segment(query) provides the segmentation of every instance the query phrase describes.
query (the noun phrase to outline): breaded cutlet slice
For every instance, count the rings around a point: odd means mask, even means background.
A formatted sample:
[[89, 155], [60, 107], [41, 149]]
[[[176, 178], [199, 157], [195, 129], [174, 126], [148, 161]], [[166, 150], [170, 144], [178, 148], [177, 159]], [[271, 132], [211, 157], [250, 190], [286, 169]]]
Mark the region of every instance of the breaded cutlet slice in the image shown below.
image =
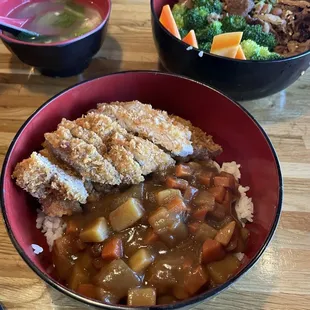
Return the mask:
[[192, 134], [192, 139], [191, 137], [193, 148], [193, 154], [188, 157], [193, 158], [200, 160], [212, 159], [221, 154], [223, 150], [221, 146], [215, 143], [212, 136], [206, 134], [204, 131], [197, 127], [193, 126], [191, 122], [182, 118], [178, 116], [171, 115], [170, 117], [174, 120], [174, 124], [177, 126], [187, 126], [191, 130]]
[[118, 172], [121, 176], [122, 182], [126, 184], [138, 184], [144, 180], [141, 169], [139, 165], [134, 159], [133, 155], [127, 150], [124, 147], [115, 145], [115, 146], [109, 142], [111, 135], [115, 132], [121, 132], [126, 134], [126, 130], [122, 128], [119, 124], [107, 116], [91, 112], [82, 117], [74, 121], [80, 126], [86, 130], [96, 133], [106, 145], [107, 153], [105, 157], [111, 161]]
[[40, 203], [43, 211], [46, 215], [54, 217], [61, 217], [65, 215], [71, 216], [74, 213], [82, 212], [81, 204], [77, 201], [63, 200], [58, 198], [54, 195], [52, 194], [44, 198], [39, 200]]
[[52, 163], [45, 157], [35, 152], [33, 152], [30, 157], [17, 164], [13, 173], [12, 176], [16, 181], [17, 185], [24, 189], [34, 197], [40, 199], [44, 199], [52, 192], [56, 192], [58, 196], [65, 200], [74, 200], [84, 204], [87, 201], [88, 194], [81, 179], [69, 175], [63, 170]]
[[[128, 132], [115, 121], [106, 115], [90, 112], [82, 118], [76, 120], [76, 123], [83, 127], [96, 132], [107, 145], [108, 150], [113, 145], [123, 146], [124, 149], [120, 148], [117, 149], [122, 150], [122, 160], [128, 164], [131, 168], [132, 174], [138, 175], [142, 169], [142, 174], [146, 175], [159, 169], [163, 169], [175, 163], [171, 156], [166, 153], [153, 143], [148, 140], [128, 134]], [[112, 161], [115, 167], [119, 166], [116, 152], [114, 150], [114, 154]], [[136, 162], [138, 162], [141, 168], [139, 171], [136, 170], [137, 166], [132, 161], [132, 155]]]
[[152, 109], [151, 105], [142, 104], [138, 101], [131, 102], [106, 104], [98, 104], [97, 112], [105, 115], [115, 120], [124, 128], [129, 132], [138, 134], [141, 137], [146, 138], [170, 152], [174, 155], [184, 157], [193, 153], [193, 148], [190, 141], [191, 133], [186, 127], [182, 129], [179, 127], [174, 125], [167, 113], [163, 111]]
[[59, 126], [55, 132], [45, 134], [46, 143], [49, 150], [57, 157], [58, 157], [74, 169], [86, 180], [103, 184], [118, 185], [121, 183], [121, 177], [120, 175], [112, 164], [100, 154], [94, 146], [87, 143], [81, 139], [73, 138], [69, 130], [63, 127]]
[[109, 158], [115, 167], [117, 171], [121, 174], [122, 178], [122, 183], [129, 184], [137, 184], [145, 180], [142, 174], [142, 170], [139, 164], [135, 160], [133, 154], [120, 145], [112, 145], [106, 157]]
[[104, 143], [107, 143], [110, 137], [113, 133], [118, 132], [125, 134], [127, 133], [126, 130], [121, 127], [116, 121], [105, 115], [94, 112], [89, 112], [89, 113], [82, 117], [83, 118], [78, 118], [75, 122], [81, 127], [92, 131], [98, 135]]
[[72, 169], [65, 163], [58, 158], [55, 157], [54, 154], [51, 153], [46, 146], [45, 144], [43, 149], [39, 151], [39, 154], [45, 157], [53, 164], [57, 166], [63, 170], [68, 174], [75, 177], [80, 178], [80, 176], [76, 171]]
[[174, 164], [175, 162], [173, 158], [158, 147], [153, 143], [148, 140], [128, 134], [124, 135], [121, 133], [116, 133], [111, 136], [111, 141], [109, 142], [113, 145], [121, 145], [128, 151], [132, 154], [134, 158], [139, 164], [141, 168], [143, 176], [153, 172], [158, 170], [162, 170]]
[[104, 154], [106, 151], [106, 147], [103, 143], [101, 138], [94, 132], [88, 129], [82, 127], [77, 124], [76, 121], [70, 121], [66, 119], [63, 118], [61, 122], [58, 126], [61, 126], [68, 129], [73, 137], [81, 139], [87, 143], [92, 145], [97, 149], [100, 154]]

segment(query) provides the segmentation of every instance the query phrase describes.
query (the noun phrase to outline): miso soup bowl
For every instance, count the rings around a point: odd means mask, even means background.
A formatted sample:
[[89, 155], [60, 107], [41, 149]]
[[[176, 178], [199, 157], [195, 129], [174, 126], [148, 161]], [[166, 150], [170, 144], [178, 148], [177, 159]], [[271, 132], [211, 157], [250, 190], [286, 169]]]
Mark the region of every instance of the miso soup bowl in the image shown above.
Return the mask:
[[[162, 109], [192, 121], [194, 125], [198, 126], [213, 136], [215, 141], [223, 146], [224, 152], [218, 159], [220, 163], [224, 161], [236, 161], [241, 164], [241, 170], [242, 174], [241, 183], [250, 186], [249, 194], [253, 199], [255, 208], [254, 222], [246, 225], [251, 233], [248, 247], [240, 269], [230, 280], [214, 289], [204, 292], [197, 296], [173, 304], [156, 306], [150, 309], [172, 309], [189, 308], [218, 294], [235, 282], [253, 267], [266, 249], [276, 229], [280, 216], [282, 200], [282, 179], [279, 163], [274, 149], [265, 132], [250, 114], [237, 103], [220, 93], [205, 85], [183, 77], [157, 72], [135, 71], [112, 74], [87, 81], [72, 87], [55, 96], [45, 103], [25, 122], [16, 135], [8, 150], [3, 166], [1, 181], [1, 206], [8, 233], [17, 251], [32, 270], [44, 281], [62, 293], [89, 305], [116, 310], [133, 309], [123, 305], [107, 305], [80, 295], [57, 282], [50, 271], [51, 261], [51, 255], [43, 235], [36, 227], [36, 209], [38, 205], [35, 199], [19, 188], [12, 179], [11, 175], [16, 164], [30, 155], [32, 151], [40, 149], [44, 133], [54, 130], [63, 117], [70, 119], [75, 119], [87, 111], [96, 107], [98, 102], [127, 101], [137, 99], [144, 103], [149, 103], [155, 108]], [[44, 250], [41, 254], [35, 255], [30, 244], [40, 245]]]
[[[18, 40], [8, 35], [0, 30], [0, 37], [5, 46], [24, 63], [35, 68], [44, 75], [54, 77], [66, 77], [76, 75], [84, 71], [89, 65], [94, 55], [100, 50], [106, 35], [111, 9], [111, 0], [92, 0], [93, 4], [99, 11], [102, 17], [102, 22], [98, 27], [80, 37], [65, 41], [43, 44], [45, 43], [31, 43]], [[0, 0], [0, 16], [6, 16], [15, 8], [25, 3], [25, 0]]]
[[167, 4], [172, 6], [179, 1], [176, 0], [150, 0], [153, 37], [161, 63], [169, 72], [181, 74], [209, 85], [223, 92], [232, 98], [239, 101], [256, 99], [265, 97], [276, 93], [286, 88], [300, 78], [310, 65], [310, 50], [301, 54], [279, 60], [269, 61], [261, 61], [239, 60], [223, 57], [208, 53], [203, 53], [201, 58], [198, 49], [187, 50], [188, 45], [175, 37], [163, 27], [159, 20], [159, 17], [163, 6]]

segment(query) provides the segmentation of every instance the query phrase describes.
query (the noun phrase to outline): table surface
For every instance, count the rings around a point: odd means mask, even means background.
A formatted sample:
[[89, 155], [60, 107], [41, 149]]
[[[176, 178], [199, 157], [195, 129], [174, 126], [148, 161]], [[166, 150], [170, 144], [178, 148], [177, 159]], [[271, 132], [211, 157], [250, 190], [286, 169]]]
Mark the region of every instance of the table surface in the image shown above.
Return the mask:
[[[297, 82], [286, 90], [265, 99], [243, 103], [269, 134], [279, 156], [283, 172], [285, 192], [283, 210], [280, 223], [272, 242], [257, 264], [246, 275], [230, 288], [207, 303], [199, 305], [196, 309], [229, 310], [267, 309], [272, 310], [310, 310], [310, 157], [310, 69]], [[108, 35], [104, 45], [86, 72], [77, 77], [62, 79], [55, 79], [43, 77], [11, 55], [12, 54], [0, 43], [0, 163], [1, 165], [7, 149], [16, 132], [29, 115], [50, 97], [81, 80], [121, 70], [140, 69], [158, 69], [158, 59], [151, 33], [149, 1], [143, 0], [114, 0]], [[19, 256], [9, 240], [3, 221], [0, 220], [0, 301], [8, 309], [88, 309], [90, 308], [61, 294], [48, 286], [34, 274]]]

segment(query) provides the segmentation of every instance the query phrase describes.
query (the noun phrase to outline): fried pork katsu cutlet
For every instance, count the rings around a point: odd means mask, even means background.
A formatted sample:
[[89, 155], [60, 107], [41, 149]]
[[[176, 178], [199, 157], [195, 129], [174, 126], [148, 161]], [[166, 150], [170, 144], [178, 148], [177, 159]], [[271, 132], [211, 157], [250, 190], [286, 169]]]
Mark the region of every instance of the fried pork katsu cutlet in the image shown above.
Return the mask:
[[75, 138], [77, 138], [81, 139], [85, 142], [94, 146], [100, 154], [102, 154], [106, 152], [106, 147], [102, 141], [102, 139], [93, 131], [84, 128], [80, 126], [75, 122], [77, 121], [71, 121], [64, 119], [62, 119], [61, 123], [58, 125], [70, 130], [71, 135]]
[[122, 182], [126, 184], [137, 184], [145, 180], [142, 175], [142, 171], [140, 166], [135, 160], [133, 155], [121, 145], [112, 145], [112, 146], [107, 156], [111, 161], [115, 167], [122, 177]]
[[182, 123], [182, 126], [186, 126], [192, 131], [191, 141], [192, 139], [193, 153], [186, 159], [193, 158], [200, 160], [205, 160], [211, 158], [213, 159], [222, 153], [222, 147], [214, 142], [212, 136], [208, 135], [198, 127], [193, 126], [191, 122], [182, 118], [178, 116], [170, 115], [173, 120], [174, 124], [178, 126]]
[[190, 141], [191, 133], [186, 127], [182, 130], [172, 122], [167, 113], [159, 110], [152, 109], [151, 105], [142, 104], [138, 101], [135, 101], [126, 103], [98, 104], [97, 113], [101, 113], [108, 116], [117, 122], [129, 132], [136, 133], [141, 137], [145, 138], [158, 145], [170, 152], [174, 155], [183, 157], [193, 153], [193, 148]]
[[71, 216], [73, 213], [82, 212], [82, 209], [80, 204], [78, 201], [74, 201], [58, 199], [55, 195], [52, 194], [43, 199], [40, 199], [39, 201], [42, 207], [43, 212], [49, 216], [56, 217], [61, 217], [65, 215]]
[[100, 154], [98, 152], [96, 148], [92, 145], [87, 143], [81, 139], [73, 138], [69, 130], [61, 126], [54, 132], [45, 134], [45, 137], [48, 149], [57, 157], [58, 157], [78, 172], [84, 179], [104, 184], [117, 185], [121, 184], [121, 177], [112, 164]]
[[139, 164], [142, 170], [142, 174], [146, 175], [153, 172], [157, 170], [162, 170], [174, 164], [175, 162], [170, 155], [166, 153], [151, 142], [147, 140], [129, 134], [123, 135], [120, 133], [115, 133], [111, 138], [111, 144], [117, 145], [121, 145], [127, 150], [133, 154], [134, 158]]
[[126, 130], [121, 127], [117, 122], [113, 120], [109, 117], [105, 115], [94, 112], [88, 112], [84, 117], [76, 119], [76, 123], [80, 126], [88, 130], [90, 130], [97, 134], [101, 139], [106, 144], [113, 133], [118, 132], [123, 134], [127, 134]]
[[[107, 157], [111, 159], [111, 161], [121, 175], [123, 175], [123, 183], [136, 184], [145, 179], [141, 175], [146, 175], [159, 169], [163, 169], [175, 163], [169, 154], [166, 153], [150, 141], [131, 135], [115, 121], [113, 121], [110, 117], [100, 114], [94, 112], [90, 112], [83, 117], [76, 120], [76, 123], [86, 129], [94, 131], [104, 142], [108, 151]], [[118, 147], [118, 149], [121, 153], [122, 161], [117, 157], [117, 153], [113, 149], [115, 145], [123, 147]], [[127, 165], [131, 168], [129, 169], [120, 168]]]
[[193, 158], [203, 160], [216, 157], [222, 152], [222, 148], [213, 142], [212, 137], [207, 135], [200, 129], [180, 117], [168, 115], [165, 111], [153, 109], [151, 105], [147, 105], [137, 101], [129, 102], [116, 102], [109, 104], [99, 104], [97, 109], [89, 111], [86, 115], [72, 121], [63, 119], [54, 132], [46, 133], [43, 148], [39, 153], [34, 152], [30, 157], [17, 165], [12, 176], [18, 185], [35, 197], [39, 199], [45, 214], [59, 217], [81, 211], [81, 204], [85, 204], [88, 199], [96, 199], [100, 192], [110, 192], [117, 188], [143, 182], [146, 176], [154, 172], [160, 173], [176, 163], [176, 161], [186, 161]]
[[35, 152], [33, 152], [30, 157], [17, 164], [12, 176], [16, 180], [16, 184], [28, 192], [34, 197], [40, 199], [44, 199], [54, 192], [55, 192], [60, 199], [77, 201], [81, 203], [86, 203], [87, 197], [88, 195], [83, 183], [80, 179], [69, 175], [63, 170], [50, 162], [47, 158]]

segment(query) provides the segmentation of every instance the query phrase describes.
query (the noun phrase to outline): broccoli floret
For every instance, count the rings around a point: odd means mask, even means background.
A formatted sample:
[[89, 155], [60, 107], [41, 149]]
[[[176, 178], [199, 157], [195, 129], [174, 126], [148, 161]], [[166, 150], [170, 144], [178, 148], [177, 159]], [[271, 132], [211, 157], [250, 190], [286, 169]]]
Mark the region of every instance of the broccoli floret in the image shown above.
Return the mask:
[[178, 3], [174, 5], [172, 9], [172, 13], [173, 15], [178, 28], [180, 28], [179, 29], [184, 27], [184, 17], [186, 14], [188, 10], [186, 6], [185, 5], [181, 3]]
[[197, 40], [203, 42], [212, 42], [214, 36], [222, 33], [222, 23], [218, 21], [214, 21], [203, 29], [197, 31], [196, 34]]
[[269, 54], [264, 56], [262, 55], [255, 55], [250, 59], [253, 60], [261, 60], [259, 61], [268, 60], [275, 60], [282, 59], [283, 57], [277, 53], [273, 52], [269, 52]]
[[272, 34], [263, 32], [263, 29], [261, 25], [247, 25], [244, 30], [243, 35], [243, 40], [251, 40], [255, 41], [258, 45], [268, 47], [269, 51], [273, 51], [277, 43], [275, 36]]
[[188, 34], [188, 30], [187, 30], [183, 28], [179, 29], [179, 32], [182, 39]]
[[282, 58], [279, 54], [272, 52], [269, 51], [267, 47], [261, 46], [260, 46], [255, 42], [251, 40], [245, 40], [241, 42], [241, 46], [245, 55], [246, 59], [251, 60], [271, 60], [280, 59]]
[[245, 18], [242, 16], [234, 15], [230, 15], [232, 16], [227, 16], [222, 19], [222, 21], [221, 19], [223, 32], [231, 32], [242, 31], [246, 28], [247, 24]]
[[258, 54], [259, 50], [259, 45], [255, 42], [251, 40], [245, 40], [241, 42], [241, 46], [246, 58], [247, 59], [251, 59], [253, 56], [254, 55]]
[[186, 15], [184, 17], [184, 24], [185, 28], [189, 29], [193, 29], [195, 30], [204, 28], [208, 23], [207, 18], [207, 17], [210, 13], [209, 9], [206, 7], [196, 7], [187, 11]]
[[210, 13], [214, 13], [221, 14], [223, 5], [222, 6], [222, 2], [219, 0], [192, 0], [194, 7], [201, 7], [203, 6], [208, 8], [210, 12]]
[[210, 42], [205, 42], [200, 44], [199, 45], [199, 49], [205, 52], [210, 52], [212, 43]]

